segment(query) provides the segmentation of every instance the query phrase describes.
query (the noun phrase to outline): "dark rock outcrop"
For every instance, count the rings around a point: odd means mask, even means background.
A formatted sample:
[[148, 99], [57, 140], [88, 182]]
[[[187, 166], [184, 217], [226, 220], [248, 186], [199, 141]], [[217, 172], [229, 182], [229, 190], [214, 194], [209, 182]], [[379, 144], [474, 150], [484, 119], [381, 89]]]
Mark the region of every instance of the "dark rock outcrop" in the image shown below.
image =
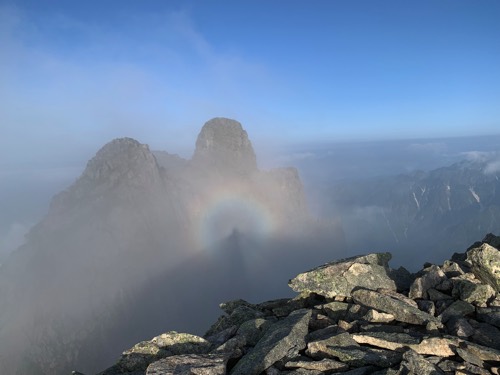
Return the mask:
[[[467, 279], [475, 285], [487, 285], [498, 282], [498, 274], [490, 272], [485, 279], [473, 274], [474, 264], [453, 267], [460, 276], [449, 272], [450, 262], [446, 261], [442, 266], [430, 265], [414, 276], [414, 282], [405, 290], [383, 289], [376, 281], [371, 285], [345, 288], [346, 282], [342, 273], [354, 265], [374, 265], [384, 268], [390, 276], [387, 254], [371, 254], [330, 263], [300, 275], [309, 275], [306, 279], [295, 278], [292, 287], [303, 286], [303, 292], [292, 300], [281, 299], [253, 305], [241, 299], [220, 304], [226, 315], [218, 321], [225, 321], [230, 328], [214, 324], [205, 339], [213, 343], [207, 354], [197, 356], [165, 354], [165, 358], [152, 363], [143, 374], [208, 374], [251, 375], [334, 374], [338, 373], [354, 375], [367, 374], [496, 374], [500, 373], [500, 355], [498, 323], [499, 305], [498, 293], [494, 291], [487, 299], [474, 300], [475, 305], [465, 301], [470, 294], [454, 292], [453, 284]], [[269, 327], [259, 331], [259, 340], [248, 340], [248, 327], [261, 327], [268, 321]], [[463, 259], [473, 259], [483, 246], [479, 244], [465, 252]], [[433, 309], [435, 301], [448, 301], [445, 308]], [[326, 277], [328, 266], [342, 271], [336, 276], [332, 273]], [[126, 372], [111, 372], [107, 370], [100, 375], [131, 375]], [[238, 315], [238, 319], [233, 318], [240, 308], [248, 313]], [[281, 314], [285, 307], [294, 307], [285, 315]], [[322, 284], [341, 284], [341, 288]], [[178, 370], [173, 370], [173, 364], [179, 364]], [[451, 287], [442, 287], [450, 282]], [[127, 360], [123, 356], [119, 363]], [[489, 246], [498, 253], [499, 249]]]

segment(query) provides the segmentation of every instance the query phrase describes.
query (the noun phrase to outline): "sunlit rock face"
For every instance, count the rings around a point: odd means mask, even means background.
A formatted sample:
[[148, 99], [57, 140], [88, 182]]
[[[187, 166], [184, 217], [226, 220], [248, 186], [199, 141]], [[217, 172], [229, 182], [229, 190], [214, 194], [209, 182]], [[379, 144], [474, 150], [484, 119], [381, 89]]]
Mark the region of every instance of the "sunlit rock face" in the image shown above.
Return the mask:
[[339, 227], [318, 222], [309, 214], [300, 178], [295, 168], [286, 168], [264, 171], [258, 169], [254, 150], [246, 132], [236, 120], [217, 118], [207, 122], [200, 132], [193, 158], [188, 160], [163, 152], [151, 152], [148, 146], [129, 138], [116, 139], [103, 146], [88, 163], [81, 176], [67, 189], [54, 197], [47, 214], [29, 233], [26, 243], [11, 255], [0, 269], [0, 374], [65, 374], [77, 367], [90, 374], [109, 365], [122, 350], [156, 332], [176, 327], [201, 333], [216, 315], [218, 301], [238, 295], [248, 298], [264, 298], [271, 293], [289, 293], [282, 281], [305, 266], [329, 260], [336, 245], [341, 248], [343, 237]]

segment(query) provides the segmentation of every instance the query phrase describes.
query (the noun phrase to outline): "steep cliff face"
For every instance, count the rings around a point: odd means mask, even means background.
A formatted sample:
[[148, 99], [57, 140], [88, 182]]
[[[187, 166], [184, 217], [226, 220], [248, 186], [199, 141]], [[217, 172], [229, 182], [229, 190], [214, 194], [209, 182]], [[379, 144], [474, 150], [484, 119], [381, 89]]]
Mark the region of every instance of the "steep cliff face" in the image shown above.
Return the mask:
[[[283, 272], [294, 272], [293, 266], [310, 256], [294, 239], [311, 240], [311, 249], [318, 248], [317, 256], [322, 258], [331, 247], [321, 253], [318, 231], [334, 241], [342, 242], [339, 227], [318, 225], [308, 212], [300, 179], [295, 169], [258, 171], [254, 151], [246, 133], [237, 121], [218, 118], [207, 122], [200, 133], [193, 159], [188, 161], [165, 153], [152, 153], [147, 146], [129, 138], [116, 139], [105, 145], [88, 163], [81, 176], [66, 190], [55, 196], [46, 217], [30, 231], [26, 244], [16, 251], [0, 269], [0, 372], [7, 374], [63, 374], [76, 365], [86, 371], [92, 372], [109, 364], [119, 348], [129, 345], [144, 336], [168, 326], [192, 324], [195, 330], [203, 329], [216, 311], [208, 306], [205, 314], [194, 323], [189, 318], [199, 306], [195, 300], [186, 296], [195, 295], [209, 306], [239, 291], [249, 296], [261, 296], [264, 290], [273, 291]], [[270, 260], [287, 256], [290, 267], [256, 278]], [[234, 283], [227, 275], [240, 278]], [[129, 330], [124, 328], [135, 322]]]
[[236, 121], [224, 118], [214, 118], [206, 123], [202, 128], [196, 142], [196, 148], [191, 162], [199, 168], [205, 168], [214, 174], [243, 176], [252, 174], [257, 171], [257, 167], [256, 156], [246, 131], [242, 127], [240, 123]]

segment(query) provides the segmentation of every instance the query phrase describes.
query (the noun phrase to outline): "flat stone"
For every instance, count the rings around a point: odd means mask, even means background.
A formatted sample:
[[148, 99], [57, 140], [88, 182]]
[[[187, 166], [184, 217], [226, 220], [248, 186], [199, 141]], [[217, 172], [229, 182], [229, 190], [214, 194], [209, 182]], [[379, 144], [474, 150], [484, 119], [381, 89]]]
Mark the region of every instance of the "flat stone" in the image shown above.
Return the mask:
[[146, 375], [186, 375], [190, 374], [203, 375], [225, 375], [227, 362], [230, 358], [230, 355], [226, 354], [188, 354], [184, 355], [178, 355], [159, 360], [149, 365], [146, 371]]
[[497, 349], [490, 348], [477, 344], [468, 341], [460, 342], [460, 348], [465, 350], [473, 354], [479, 358], [484, 361], [493, 361], [500, 362], [500, 350], [495, 350]]
[[306, 361], [302, 360], [296, 361], [290, 361], [285, 364], [285, 368], [303, 368], [309, 370], [316, 370], [324, 372], [329, 371], [327, 372], [338, 371], [344, 371], [349, 369], [349, 366], [347, 364], [328, 358], [326, 358], [319, 361]]
[[391, 257], [391, 253], [378, 253], [360, 256], [344, 259], [329, 263], [298, 275], [289, 282], [289, 286], [295, 291], [300, 292], [312, 292], [327, 297], [332, 298], [338, 295], [349, 297], [353, 289], [357, 287], [364, 287], [372, 289], [385, 288], [396, 291], [396, 284], [388, 275], [389, 270], [388, 263]]
[[390, 350], [404, 350], [405, 347], [409, 347], [419, 354], [428, 355], [437, 355], [441, 357], [448, 357], [456, 355], [452, 348], [457, 345], [457, 341], [444, 337], [438, 337], [418, 338], [405, 333], [363, 332], [365, 333], [352, 334], [352, 338], [359, 344], [366, 344]]
[[394, 316], [391, 314], [383, 313], [373, 309], [370, 309], [367, 313], [367, 314], [362, 318], [368, 322], [373, 323], [388, 323], [394, 320]]
[[306, 348], [305, 337], [308, 332], [308, 326], [312, 311], [303, 309], [295, 311], [282, 320], [275, 323], [267, 330], [265, 334], [255, 347], [240, 359], [231, 372], [232, 375], [255, 375], [259, 374], [279, 360], [292, 353]]
[[428, 322], [435, 322], [440, 326], [440, 322], [434, 317], [422, 311], [415, 307], [395, 298], [367, 289], [357, 289], [352, 294], [353, 300], [356, 302], [394, 316], [395, 320], [407, 323], [419, 325], [424, 325]]
[[349, 333], [342, 333], [327, 339], [319, 341], [310, 342], [307, 347], [306, 354], [312, 358], [317, 359], [331, 358], [336, 359], [355, 367], [360, 367], [368, 365], [374, 365], [382, 367], [389, 367], [400, 361], [400, 354], [390, 351], [365, 347], [360, 346]]

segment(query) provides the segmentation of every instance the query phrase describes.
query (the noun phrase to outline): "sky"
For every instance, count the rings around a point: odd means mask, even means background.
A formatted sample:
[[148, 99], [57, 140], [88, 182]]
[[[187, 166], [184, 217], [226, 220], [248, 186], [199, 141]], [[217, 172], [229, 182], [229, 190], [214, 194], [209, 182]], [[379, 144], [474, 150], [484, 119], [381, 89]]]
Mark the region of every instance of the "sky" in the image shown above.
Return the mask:
[[15, 168], [87, 160], [105, 143], [116, 137], [130, 136], [157, 149], [162, 149], [188, 157], [193, 151], [196, 137], [203, 123], [216, 116], [235, 118], [241, 122], [255, 143], [270, 141], [285, 143], [369, 139], [387, 139], [494, 134], [500, 133], [500, 4], [495, 0], [352, 1], [259, 1], [76, 1], [0, 0], [0, 137], [1, 141], [0, 168]]

